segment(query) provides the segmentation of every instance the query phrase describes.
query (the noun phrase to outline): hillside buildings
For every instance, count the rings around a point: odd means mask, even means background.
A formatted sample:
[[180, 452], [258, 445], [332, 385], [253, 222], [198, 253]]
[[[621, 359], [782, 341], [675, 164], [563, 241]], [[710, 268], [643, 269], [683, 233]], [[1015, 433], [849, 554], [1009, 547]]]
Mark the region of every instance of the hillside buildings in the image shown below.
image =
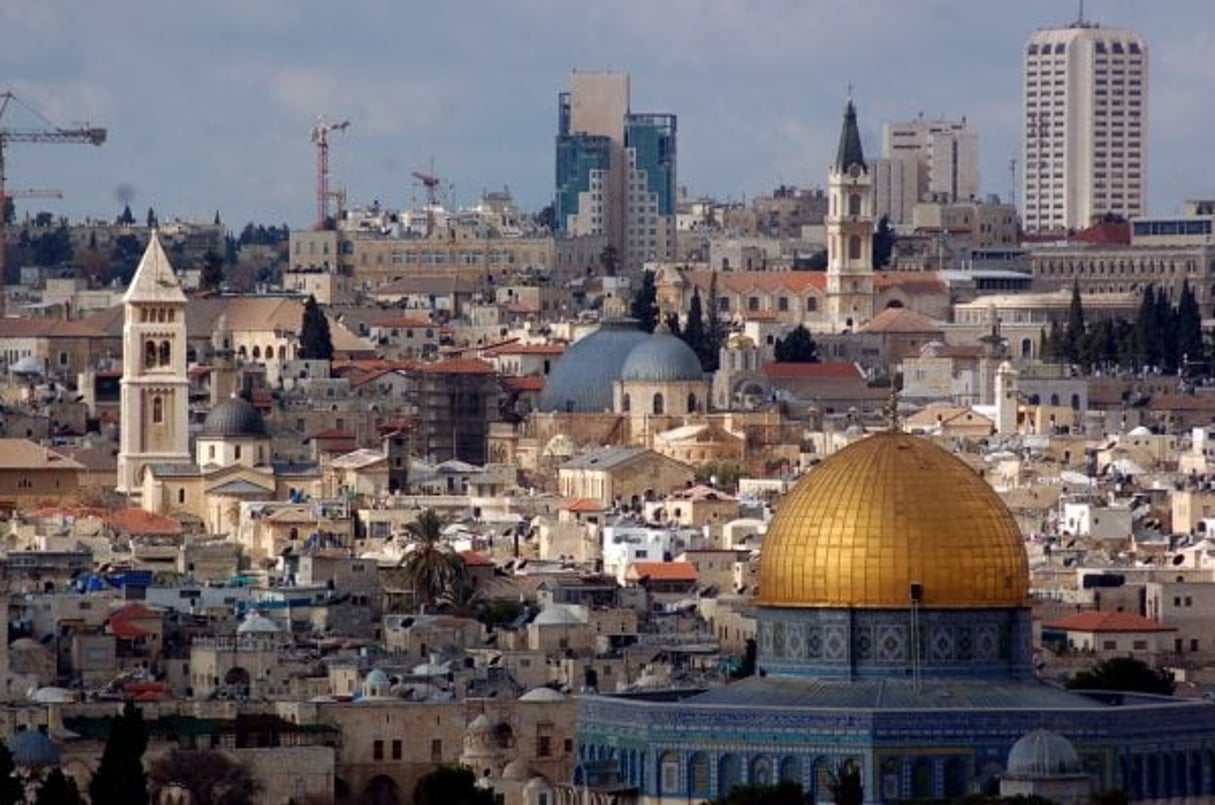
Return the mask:
[[1025, 231], [1038, 232], [1085, 228], [1105, 213], [1129, 218], [1145, 213], [1147, 166], [1148, 59], [1146, 41], [1137, 33], [1124, 29], [1104, 28], [1081, 19], [1067, 27], [1039, 30], [1030, 37], [1024, 49], [1023, 96], [1023, 173], [1022, 214]]

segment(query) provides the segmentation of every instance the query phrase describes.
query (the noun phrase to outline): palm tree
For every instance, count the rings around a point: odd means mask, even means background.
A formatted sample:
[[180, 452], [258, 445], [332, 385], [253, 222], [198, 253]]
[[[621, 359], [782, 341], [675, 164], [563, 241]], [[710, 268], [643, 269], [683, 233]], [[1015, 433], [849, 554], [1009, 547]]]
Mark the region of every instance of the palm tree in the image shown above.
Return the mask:
[[189, 792], [192, 805], [249, 805], [261, 790], [260, 783], [247, 766], [216, 750], [187, 750], [175, 749], [151, 763], [148, 774], [149, 790], [152, 801], [158, 801], [162, 790], [183, 789]]
[[420, 514], [416, 521], [406, 526], [406, 532], [411, 544], [398, 564], [405, 572], [411, 584], [416, 600], [422, 605], [432, 605], [465, 579], [466, 571], [462, 558], [442, 539], [443, 521], [433, 509], [427, 509]]
[[488, 602], [473, 578], [466, 573], [462, 573], [443, 593], [440, 598], [441, 607], [447, 613], [454, 616], [472, 618], [480, 620], [488, 609]]

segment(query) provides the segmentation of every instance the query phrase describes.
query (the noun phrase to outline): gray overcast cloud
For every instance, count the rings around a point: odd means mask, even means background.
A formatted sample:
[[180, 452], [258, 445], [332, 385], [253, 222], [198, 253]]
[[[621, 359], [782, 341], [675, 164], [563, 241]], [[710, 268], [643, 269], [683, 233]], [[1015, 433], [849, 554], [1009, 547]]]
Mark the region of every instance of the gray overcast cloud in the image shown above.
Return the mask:
[[[314, 205], [314, 153], [308, 132], [318, 114], [352, 123], [331, 139], [334, 183], [346, 186], [352, 205], [376, 199], [398, 207], [422, 198], [409, 173], [433, 164], [460, 204], [472, 203], [484, 189], [510, 188], [523, 209], [536, 210], [551, 199], [557, 97], [573, 69], [628, 71], [634, 110], [674, 112], [679, 116], [679, 181], [693, 194], [739, 199], [768, 191], [778, 183], [821, 186], [834, 147], [848, 85], [853, 85], [867, 153], [878, 153], [882, 122], [924, 116], [967, 117], [980, 136], [983, 192], [1008, 195], [1008, 159], [1018, 153], [1021, 47], [1033, 29], [1067, 24], [1077, 17], [1076, 3], [1053, 0], [625, 0], [597, 4], [559, 0], [489, 0], [448, 3], [286, 0], [203, 0], [199, 2], [0, 0], [0, 88], [10, 89], [60, 125], [86, 120], [110, 128], [110, 142], [98, 149], [75, 145], [11, 144], [7, 153], [9, 188], [62, 188], [65, 199], [21, 205], [71, 215], [116, 216], [120, 188], [129, 188], [137, 217], [152, 205], [161, 217], [209, 219], [217, 209], [232, 227], [249, 220], [308, 226]], [[1106, 26], [1133, 28], [1149, 46], [1149, 208], [1156, 213], [1174, 212], [1185, 198], [1215, 196], [1215, 164], [1207, 157], [1215, 115], [1209, 59], [1215, 48], [1215, 4], [1209, 0], [1087, 0], [1085, 17]], [[31, 128], [39, 121], [16, 108], [0, 125]]]

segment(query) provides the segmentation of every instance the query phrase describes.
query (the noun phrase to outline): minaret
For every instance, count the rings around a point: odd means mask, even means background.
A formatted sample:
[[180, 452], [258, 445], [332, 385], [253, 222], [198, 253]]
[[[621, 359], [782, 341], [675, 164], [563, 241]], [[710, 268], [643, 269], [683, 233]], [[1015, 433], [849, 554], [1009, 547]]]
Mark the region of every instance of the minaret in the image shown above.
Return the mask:
[[855, 330], [874, 315], [874, 279], [872, 245], [874, 230], [874, 207], [872, 178], [864, 158], [854, 104], [850, 98], [846, 107], [836, 160], [829, 168], [829, 211], [826, 223], [828, 257], [827, 280], [827, 306], [828, 318], [834, 331]]
[[1003, 361], [996, 372], [994, 383], [997, 433], [1001, 435], [1008, 435], [1017, 433], [1018, 397], [1017, 379], [1018, 373], [1009, 361]]
[[210, 402], [212, 409], [237, 393], [235, 354], [232, 347], [233, 341], [232, 333], [226, 313], [221, 313], [216, 322], [212, 336], [211, 375], [211, 389]]
[[186, 355], [187, 335], [185, 317], [187, 300], [157, 235], [153, 231], [144, 254], [124, 297], [123, 372], [121, 383], [121, 427], [117, 474], [117, 492], [136, 497], [140, 496], [143, 470], [149, 463], [192, 463], [188, 442], [188, 384]]

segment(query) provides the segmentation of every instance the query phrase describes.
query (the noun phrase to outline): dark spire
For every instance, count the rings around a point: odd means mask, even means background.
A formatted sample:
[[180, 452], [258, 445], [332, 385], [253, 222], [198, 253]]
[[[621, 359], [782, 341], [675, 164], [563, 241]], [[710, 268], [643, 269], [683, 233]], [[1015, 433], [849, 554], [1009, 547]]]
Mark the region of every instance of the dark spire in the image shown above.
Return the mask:
[[839, 144], [835, 166], [836, 170], [840, 172], [846, 172], [852, 164], [856, 164], [867, 171], [867, 167], [864, 158], [858, 126], [855, 106], [850, 98], [847, 104]]

